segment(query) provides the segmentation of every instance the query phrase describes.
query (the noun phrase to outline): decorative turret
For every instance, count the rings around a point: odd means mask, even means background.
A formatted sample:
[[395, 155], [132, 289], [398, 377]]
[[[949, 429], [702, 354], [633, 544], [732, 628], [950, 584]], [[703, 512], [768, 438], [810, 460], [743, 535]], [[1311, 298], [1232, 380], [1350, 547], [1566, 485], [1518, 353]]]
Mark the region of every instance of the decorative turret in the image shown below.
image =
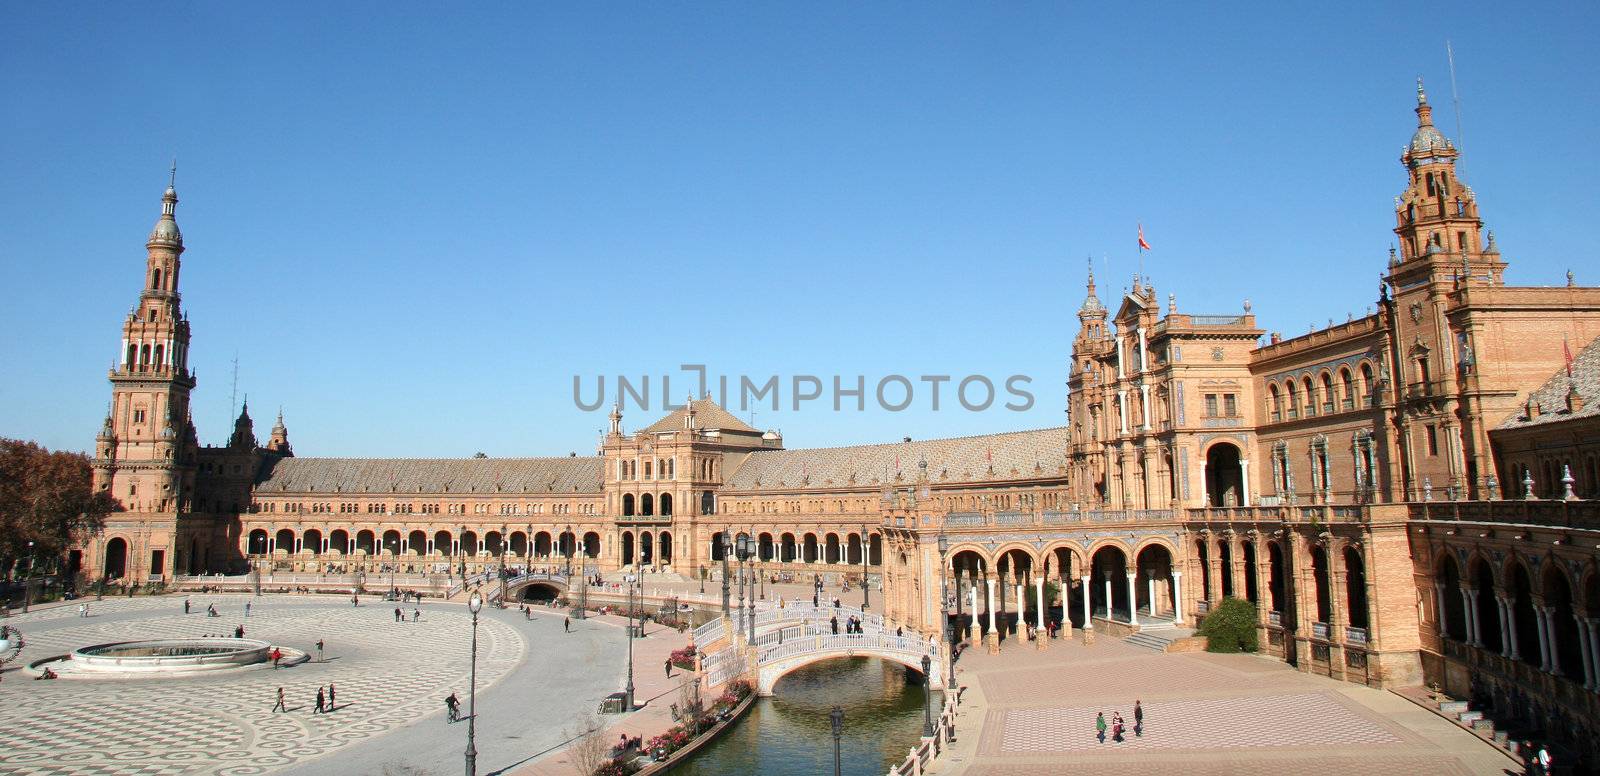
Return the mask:
[[248, 413], [248, 401], [246, 400], [236, 421], [234, 431], [230, 439], [229, 446], [236, 449], [253, 450], [257, 445], [253, 430], [253, 422]]
[[1460, 274], [1467, 279], [1487, 277], [1498, 284], [1503, 267], [1497, 255], [1487, 258], [1479, 233], [1482, 227], [1474, 192], [1457, 177], [1456, 163], [1461, 153], [1433, 123], [1426, 93], [1419, 78], [1417, 89], [1417, 128], [1399, 158], [1408, 175], [1407, 189], [1396, 200], [1396, 234], [1399, 238], [1399, 256], [1390, 258], [1390, 268], [1403, 268], [1416, 260], [1445, 261], [1458, 267], [1465, 262], [1470, 270]]
[[285, 457], [292, 457], [293, 453], [289, 442], [281, 408], [279, 409], [276, 421], [272, 429], [266, 449]]

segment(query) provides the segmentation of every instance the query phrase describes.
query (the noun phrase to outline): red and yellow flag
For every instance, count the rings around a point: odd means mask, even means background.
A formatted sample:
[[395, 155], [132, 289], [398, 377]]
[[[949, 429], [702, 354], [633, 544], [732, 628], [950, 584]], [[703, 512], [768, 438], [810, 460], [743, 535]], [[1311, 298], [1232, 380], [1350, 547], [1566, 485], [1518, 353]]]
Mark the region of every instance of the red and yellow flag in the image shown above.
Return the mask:
[[1143, 251], [1147, 250], [1151, 250], [1151, 247], [1143, 235], [1142, 224], [1138, 224], [1138, 235], [1137, 242], [1139, 250]]

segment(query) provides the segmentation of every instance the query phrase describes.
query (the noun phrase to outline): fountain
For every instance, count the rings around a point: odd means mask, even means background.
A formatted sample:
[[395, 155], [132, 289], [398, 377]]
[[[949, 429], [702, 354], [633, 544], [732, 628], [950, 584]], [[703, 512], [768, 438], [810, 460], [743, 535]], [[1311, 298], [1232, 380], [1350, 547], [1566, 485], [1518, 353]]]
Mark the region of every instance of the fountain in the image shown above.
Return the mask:
[[[28, 666], [32, 673], [41, 673], [47, 667], [61, 678], [128, 678], [181, 675], [226, 670], [246, 669], [271, 664], [272, 644], [265, 641], [241, 638], [191, 638], [132, 641], [93, 645], [77, 649], [66, 655], [58, 655], [33, 662]], [[309, 659], [305, 652], [279, 646], [281, 665], [293, 665]]]

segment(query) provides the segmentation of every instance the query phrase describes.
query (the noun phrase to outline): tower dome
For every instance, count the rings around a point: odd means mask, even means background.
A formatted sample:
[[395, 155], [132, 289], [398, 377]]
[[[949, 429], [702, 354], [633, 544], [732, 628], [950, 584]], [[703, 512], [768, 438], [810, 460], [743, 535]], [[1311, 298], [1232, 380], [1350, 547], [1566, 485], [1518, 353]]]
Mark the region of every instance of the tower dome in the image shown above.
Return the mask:
[[1419, 77], [1417, 85], [1418, 113], [1418, 127], [1410, 141], [1407, 149], [1414, 154], [1454, 148], [1449, 141], [1431, 122], [1431, 108], [1428, 104], [1422, 81]]

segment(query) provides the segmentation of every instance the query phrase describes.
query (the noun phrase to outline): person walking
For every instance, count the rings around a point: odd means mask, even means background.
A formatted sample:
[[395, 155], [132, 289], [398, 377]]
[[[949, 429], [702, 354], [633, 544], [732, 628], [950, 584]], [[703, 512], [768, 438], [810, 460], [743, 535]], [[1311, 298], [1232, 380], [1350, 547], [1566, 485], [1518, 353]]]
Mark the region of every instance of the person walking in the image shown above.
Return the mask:
[[669, 656], [665, 661], [665, 676], [670, 679], [673, 662]]
[[830, 624], [831, 632], [834, 636], [838, 634], [838, 620], [836, 615], [831, 617], [830, 618]]
[[1098, 742], [1102, 744], [1106, 741], [1107, 723], [1103, 711], [1097, 714], [1096, 726]]
[[359, 607], [359, 599], [358, 595], [353, 594], [351, 599], [353, 607]]
[[1142, 730], [1143, 712], [1141, 702], [1136, 699], [1135, 705], [1133, 711], [1134, 720], [1135, 720], [1134, 730], [1136, 737], [1142, 737]]
[[284, 688], [278, 687], [276, 693], [276, 701], [271, 711], [274, 713], [281, 711], [287, 713], [285, 702]]
[[244, 606], [245, 617], [248, 618], [251, 612], [251, 602], [247, 601]]
[[417, 622], [420, 618], [420, 609], [414, 609], [412, 618], [412, 622]]
[[330, 712], [334, 710], [336, 706], [336, 690], [334, 684], [330, 682], [328, 686], [328, 705], [327, 710]]
[[325, 713], [325, 696], [323, 688], [320, 685], [317, 691], [315, 707], [312, 713], [316, 714]]
[[242, 624], [237, 626], [234, 633], [234, 637], [238, 639], [244, 638], [244, 634], [245, 632]]
[[324, 641], [320, 638], [316, 644], [316, 646], [319, 663], [324, 662], [323, 654], [324, 646]]
[[1124, 742], [1124, 721], [1119, 712], [1114, 712], [1112, 724], [1112, 740], [1119, 744]]
[[184, 600], [184, 612], [187, 616], [191, 611], [191, 603], [190, 598], [186, 597]]
[[571, 621], [570, 616], [566, 616], [568, 617], [564, 617], [564, 633], [570, 633], [570, 625]]
[[403, 614], [400, 608], [396, 607], [393, 612], [394, 616], [394, 621], [398, 623], [403, 621]]
[[281, 650], [274, 646], [270, 654], [273, 664], [273, 668], [275, 669], [279, 668], [279, 664], [282, 656]]

